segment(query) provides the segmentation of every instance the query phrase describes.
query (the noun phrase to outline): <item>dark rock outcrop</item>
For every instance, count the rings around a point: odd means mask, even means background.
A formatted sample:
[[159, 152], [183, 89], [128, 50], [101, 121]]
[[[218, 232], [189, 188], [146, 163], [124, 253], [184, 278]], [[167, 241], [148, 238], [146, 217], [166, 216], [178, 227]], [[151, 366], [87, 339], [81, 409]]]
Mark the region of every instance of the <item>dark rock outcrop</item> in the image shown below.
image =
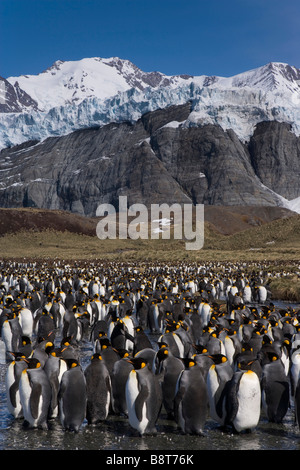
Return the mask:
[[23, 111], [24, 109], [29, 108], [33, 110], [37, 110], [38, 106], [36, 102], [23, 90], [20, 87], [18, 82], [16, 81], [14, 85], [10, 84], [7, 80], [0, 76], [0, 113], [9, 113], [14, 112], [18, 113]]
[[53, 137], [40, 142], [32, 142], [0, 151], [0, 207], [31, 207], [69, 211], [88, 216], [95, 216], [98, 205], [104, 202], [114, 204], [118, 209], [118, 197], [126, 194], [129, 204], [142, 203], [148, 206], [152, 203], [202, 203], [212, 205], [232, 205], [277, 206], [280, 201], [276, 193], [290, 199], [300, 195], [300, 179], [299, 138], [291, 133], [288, 125], [271, 122], [262, 123], [258, 126], [248, 146], [242, 144], [232, 130], [224, 131], [220, 126], [185, 127], [178, 124], [186, 119], [190, 111], [190, 103], [180, 106], [174, 106], [146, 114], [135, 123], [110, 124], [103, 127], [77, 131], [62, 137]]
[[274, 122], [263, 122], [258, 124], [250, 141], [249, 148], [251, 158], [251, 162], [255, 172], [262, 182], [266, 186], [287, 199], [294, 199], [300, 195], [300, 138], [295, 136], [291, 131], [291, 124]]

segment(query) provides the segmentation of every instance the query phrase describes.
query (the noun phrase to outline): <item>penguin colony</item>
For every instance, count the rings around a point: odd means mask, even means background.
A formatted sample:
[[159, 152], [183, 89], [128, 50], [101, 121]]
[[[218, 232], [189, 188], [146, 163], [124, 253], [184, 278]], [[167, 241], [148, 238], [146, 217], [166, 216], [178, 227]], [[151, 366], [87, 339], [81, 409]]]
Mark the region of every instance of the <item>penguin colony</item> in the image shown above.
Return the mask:
[[[100, 425], [113, 414], [122, 416], [131, 430], [141, 436], [157, 432], [157, 422], [162, 413], [175, 422], [182, 433], [202, 436], [208, 419], [212, 419], [222, 428], [239, 433], [254, 430], [262, 416], [271, 422], [281, 424], [290, 406], [294, 411], [296, 425], [300, 424], [300, 310], [275, 308], [266, 286], [269, 278], [286, 274], [279, 271], [268, 272], [267, 267], [247, 264], [219, 263], [162, 265], [122, 263], [67, 263], [3, 262], [1, 266], [0, 296], [1, 300], [0, 322], [1, 340], [4, 346], [6, 366], [6, 394], [8, 411], [17, 419], [22, 419], [25, 427], [47, 429], [51, 420], [59, 420], [64, 430], [78, 432], [83, 424]], [[91, 351], [88, 364], [81, 365], [81, 349], [83, 345]]]

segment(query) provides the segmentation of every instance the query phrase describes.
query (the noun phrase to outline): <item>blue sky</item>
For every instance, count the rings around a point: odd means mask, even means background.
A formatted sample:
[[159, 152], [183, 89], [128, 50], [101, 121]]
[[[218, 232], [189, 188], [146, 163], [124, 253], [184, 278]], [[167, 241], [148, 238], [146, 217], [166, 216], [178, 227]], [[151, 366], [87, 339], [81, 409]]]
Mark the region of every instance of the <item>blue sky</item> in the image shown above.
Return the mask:
[[107, 57], [116, 56], [130, 60], [144, 71], [157, 70], [169, 75], [178, 74], [230, 76], [265, 64], [271, 61], [285, 62], [300, 68], [300, 0], [125, 0], [0, 0], [0, 75], [6, 78], [23, 74], [36, 74], [44, 70], [57, 60], [76, 60], [86, 57]]

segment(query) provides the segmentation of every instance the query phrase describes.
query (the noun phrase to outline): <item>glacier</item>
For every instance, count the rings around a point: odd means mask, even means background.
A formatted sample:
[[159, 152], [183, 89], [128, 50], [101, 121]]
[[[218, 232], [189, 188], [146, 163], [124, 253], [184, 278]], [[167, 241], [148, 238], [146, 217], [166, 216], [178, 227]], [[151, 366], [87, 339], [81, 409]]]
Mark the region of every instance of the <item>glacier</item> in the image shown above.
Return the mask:
[[0, 148], [17, 145], [29, 140], [43, 140], [48, 137], [65, 135], [73, 131], [89, 127], [102, 126], [109, 123], [127, 121], [134, 122], [147, 112], [173, 105], [178, 105], [191, 102], [191, 112], [187, 120], [179, 124], [186, 127], [210, 124], [220, 125], [224, 130], [232, 129], [241, 141], [248, 141], [257, 123], [263, 121], [275, 120], [289, 123], [292, 130], [296, 135], [300, 135], [300, 94], [289, 99], [286, 92], [264, 91], [245, 86], [241, 88], [234, 87], [230, 88], [211, 86], [202, 86], [192, 82], [174, 87], [153, 88], [149, 87], [141, 91], [135, 88], [131, 88], [106, 99], [95, 97], [87, 97], [79, 104], [71, 103], [54, 107], [46, 111], [35, 111], [16, 113], [0, 113]]

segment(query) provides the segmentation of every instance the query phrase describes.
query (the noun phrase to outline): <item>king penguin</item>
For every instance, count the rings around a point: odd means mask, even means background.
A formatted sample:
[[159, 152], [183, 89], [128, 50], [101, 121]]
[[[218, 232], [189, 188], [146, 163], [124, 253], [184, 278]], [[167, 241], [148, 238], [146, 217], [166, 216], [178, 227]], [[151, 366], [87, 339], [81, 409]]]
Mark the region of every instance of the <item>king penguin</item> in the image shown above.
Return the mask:
[[268, 353], [270, 362], [265, 364], [262, 369], [261, 388], [262, 386], [262, 405], [269, 422], [278, 423], [282, 422], [288, 410], [289, 404], [289, 392], [290, 394], [289, 378], [286, 376], [284, 366], [279, 357], [276, 353], [271, 352]]
[[19, 384], [20, 399], [23, 411], [24, 420], [24, 424], [31, 428], [37, 428], [48, 429], [47, 423], [49, 410], [51, 399], [51, 387], [48, 379], [38, 359], [34, 358], [28, 358], [24, 360], [27, 364], [27, 368], [23, 370], [21, 376]]
[[225, 424], [226, 413], [225, 404], [225, 396], [226, 386], [229, 381], [232, 377], [234, 372], [226, 356], [221, 354], [218, 354], [209, 356], [214, 360], [214, 364], [210, 368], [208, 372], [206, 381], [208, 394], [210, 413], [211, 418], [216, 421], [222, 426], [226, 425]]
[[[133, 350], [133, 346], [134, 338], [128, 331], [127, 327], [123, 319], [120, 319], [120, 320], [116, 322], [113, 329], [111, 333], [110, 339], [112, 347], [116, 349], [122, 349]], [[129, 349], [127, 346], [128, 342], [129, 344], [130, 342], [131, 346]]]
[[261, 409], [261, 390], [259, 376], [253, 371], [249, 369], [247, 370], [240, 370], [236, 371], [226, 387], [226, 417], [225, 424], [232, 426], [235, 432], [239, 433], [243, 431], [249, 432], [254, 430], [259, 422]]
[[300, 379], [299, 379], [297, 384], [294, 396], [294, 401], [295, 419], [295, 425], [296, 423], [299, 429], [300, 427]]
[[31, 310], [28, 308], [22, 307], [18, 312], [18, 317], [22, 331], [23, 335], [31, 338], [33, 333], [33, 316]]
[[299, 381], [300, 373], [300, 350], [298, 347], [293, 353], [291, 357], [290, 378], [290, 386], [291, 386], [290, 390], [290, 394], [292, 401], [294, 401], [297, 385]]
[[46, 374], [48, 378], [51, 388], [52, 394], [51, 403], [49, 411], [49, 419], [55, 419], [58, 415], [58, 395], [61, 379], [63, 374], [67, 369], [66, 362], [62, 358], [62, 348], [53, 348], [49, 354], [48, 358], [45, 363], [44, 368]]
[[13, 355], [11, 355], [11, 352], [15, 352], [19, 351], [20, 346], [22, 343], [22, 330], [18, 318], [14, 313], [9, 313], [3, 323], [1, 332], [1, 336], [5, 346], [6, 356], [7, 361], [10, 361], [14, 359]]
[[77, 360], [73, 359], [66, 359], [67, 369], [64, 373], [61, 380], [58, 396], [59, 412], [61, 423], [63, 428], [68, 431], [79, 432], [82, 424], [86, 416], [86, 411], [87, 393], [85, 376], [80, 364]]
[[112, 403], [112, 411], [118, 415], [122, 415], [127, 416], [128, 413], [126, 401], [126, 395], [125, 391], [126, 387], [126, 384], [129, 374], [133, 368], [132, 364], [129, 360], [129, 354], [127, 350], [121, 350], [117, 352], [119, 353], [120, 359], [116, 361], [113, 367], [111, 377], [112, 397], [111, 395]]
[[129, 374], [126, 384], [126, 400], [128, 412], [128, 418], [130, 426], [137, 431], [141, 436], [145, 434], [156, 434], [156, 424], [161, 410], [162, 402], [162, 394], [160, 384], [158, 379], [150, 369], [145, 361], [142, 357], [137, 357], [130, 360], [134, 367], [134, 368]]
[[208, 416], [208, 397], [206, 384], [199, 365], [197, 365], [196, 361], [190, 358], [189, 358], [184, 361], [187, 362], [187, 368], [181, 372], [178, 379], [176, 389], [176, 393], [174, 402], [175, 420], [184, 434], [203, 435], [204, 427]]
[[163, 404], [164, 408], [167, 413], [169, 419], [174, 418], [174, 402], [176, 391], [176, 387], [178, 379], [181, 373], [185, 368], [182, 360], [172, 355], [172, 354], [167, 347], [161, 347], [157, 353], [154, 362], [155, 374], [160, 376], [163, 400]]
[[15, 418], [19, 418], [23, 417], [23, 412], [21, 402], [20, 400], [19, 385], [20, 380], [23, 370], [27, 368], [27, 363], [23, 360], [26, 357], [21, 354], [15, 353], [14, 354], [15, 359], [9, 363], [6, 373], [5, 380], [6, 391], [7, 405], [9, 411]]
[[101, 355], [96, 353], [92, 355], [89, 365], [85, 369], [84, 373], [86, 381], [87, 395], [87, 402], [86, 417], [89, 425], [94, 425], [105, 420], [108, 416], [111, 399], [111, 379], [107, 368], [102, 359]]
[[146, 348], [152, 348], [152, 346], [151, 342], [149, 338], [146, 334], [141, 326], [140, 325], [136, 327], [135, 326], [134, 335], [134, 344], [133, 355], [137, 354], [140, 351]]

